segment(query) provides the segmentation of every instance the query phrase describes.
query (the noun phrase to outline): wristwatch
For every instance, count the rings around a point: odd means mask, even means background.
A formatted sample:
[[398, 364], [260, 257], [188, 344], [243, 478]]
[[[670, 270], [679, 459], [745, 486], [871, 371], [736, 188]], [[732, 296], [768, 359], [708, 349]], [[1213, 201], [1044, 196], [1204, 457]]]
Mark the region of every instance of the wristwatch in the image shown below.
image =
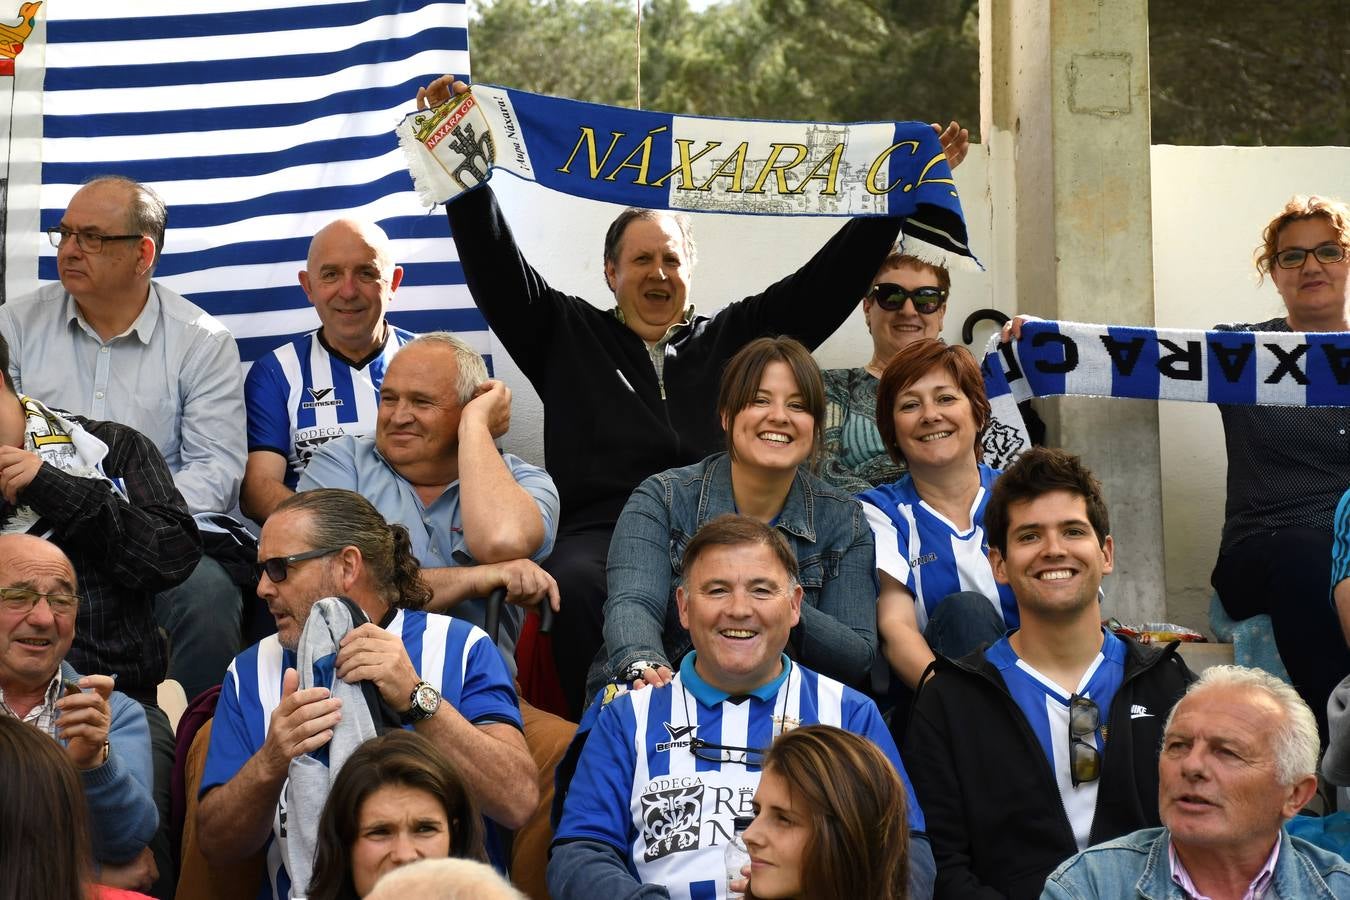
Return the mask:
[[441, 695], [434, 686], [425, 681], [421, 681], [413, 689], [410, 696], [410, 705], [408, 710], [401, 715], [401, 722], [406, 725], [430, 719], [436, 712], [441, 702]]
[[649, 668], [654, 670], [658, 668], [660, 664], [642, 659], [635, 661], [629, 665], [624, 674], [624, 678], [626, 682], [631, 683], [643, 678], [644, 672]]

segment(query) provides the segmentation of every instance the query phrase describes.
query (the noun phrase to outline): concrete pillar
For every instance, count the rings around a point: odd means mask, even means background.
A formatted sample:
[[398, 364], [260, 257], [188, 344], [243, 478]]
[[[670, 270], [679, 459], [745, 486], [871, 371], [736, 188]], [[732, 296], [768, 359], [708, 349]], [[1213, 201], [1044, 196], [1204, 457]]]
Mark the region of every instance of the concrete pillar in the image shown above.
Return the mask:
[[[989, 197], [995, 244], [986, 255], [995, 286], [995, 305], [1004, 310], [1072, 321], [1153, 325], [1154, 317], [1152, 260], [1147, 0], [981, 0], [981, 136], [990, 158]], [[1116, 545], [1116, 574], [1107, 580], [1105, 613], [1132, 622], [1163, 619], [1166, 610], [1157, 405], [1143, 401], [1068, 398], [1041, 403], [1050, 427], [1050, 442], [1082, 455], [1104, 484]]]

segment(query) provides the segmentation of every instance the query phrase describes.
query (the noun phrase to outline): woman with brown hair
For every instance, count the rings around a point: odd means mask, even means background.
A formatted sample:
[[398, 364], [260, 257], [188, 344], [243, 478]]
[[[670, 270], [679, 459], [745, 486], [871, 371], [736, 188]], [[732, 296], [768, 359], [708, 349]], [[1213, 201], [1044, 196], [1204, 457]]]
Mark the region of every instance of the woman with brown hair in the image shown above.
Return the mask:
[[907, 463], [908, 473], [895, 483], [866, 492], [859, 497], [876, 537], [877, 571], [881, 585], [877, 611], [882, 650], [898, 678], [913, 690], [937, 652], [960, 657], [1002, 636], [1006, 628], [1017, 626], [1017, 605], [1010, 588], [996, 583], [988, 561], [982, 520], [991, 487], [1000, 473], [980, 461], [981, 437], [991, 414], [978, 364], [964, 348], [924, 339], [900, 349], [888, 364], [880, 380], [877, 399], [877, 428], [893, 459]]
[[604, 611], [605, 650], [587, 685], [592, 694], [607, 681], [660, 685], [670, 681], [673, 669], [692, 647], [687, 631], [680, 625], [674, 598], [684, 546], [702, 524], [727, 512], [751, 516], [780, 530], [798, 559], [803, 597], [800, 627], [794, 628], [786, 653], [806, 666], [848, 684], [859, 684], [872, 666], [876, 650], [874, 554], [871, 532], [856, 501], [817, 478], [808, 469], [820, 443], [824, 404], [820, 370], [805, 347], [789, 337], [752, 340], [730, 360], [721, 380], [717, 405], [728, 448], [695, 465], [669, 470], [647, 478], [630, 497], [616, 526], [608, 558], [608, 598]]
[[429, 741], [412, 731], [395, 730], [365, 743], [350, 756], [334, 780], [321, 817], [309, 896], [310, 900], [358, 900], [368, 894], [383, 873], [419, 859], [451, 856], [485, 861], [482, 820], [458, 772]]
[[5, 715], [0, 715], [0, 897], [30, 900], [111, 900], [139, 898], [148, 900], [145, 895], [94, 884], [87, 812], [83, 792], [76, 770], [60, 744], [30, 725]]
[[762, 775], [754, 798], [755, 820], [743, 835], [751, 860], [746, 900], [857, 900], [906, 900], [909, 863], [906, 793], [891, 763], [869, 739], [831, 726], [807, 725], [784, 733], [774, 741], [764, 759]]

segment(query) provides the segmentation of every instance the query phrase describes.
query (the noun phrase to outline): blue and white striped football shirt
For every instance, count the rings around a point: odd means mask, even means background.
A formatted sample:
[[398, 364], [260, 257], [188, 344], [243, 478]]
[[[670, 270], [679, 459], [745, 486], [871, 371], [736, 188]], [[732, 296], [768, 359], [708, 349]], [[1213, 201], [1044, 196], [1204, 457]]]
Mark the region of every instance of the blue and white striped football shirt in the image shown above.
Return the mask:
[[[500, 653], [482, 630], [462, 620], [425, 611], [399, 610], [385, 629], [400, 636], [418, 676], [435, 686], [447, 701], [474, 725], [502, 722], [522, 727], [516, 696]], [[283, 648], [274, 634], [237, 655], [226, 673], [215, 715], [200, 794], [229, 781], [264, 744], [273, 710], [280, 704], [283, 673], [297, 664], [296, 652]], [[286, 900], [291, 884], [278, 837], [284, 835], [285, 811], [279, 805], [267, 846], [267, 880], [260, 889], [259, 900]]]
[[732, 698], [705, 683], [694, 669], [696, 654], [690, 653], [669, 686], [624, 692], [599, 711], [571, 782], [554, 841], [577, 839], [601, 841], [621, 852], [639, 882], [665, 884], [673, 900], [721, 900], [727, 896], [723, 854], [736, 817], [753, 815], [752, 802], [762, 769], [732, 760], [746, 758], [737, 751], [708, 751], [724, 755], [722, 763], [692, 755], [691, 738], [737, 748], [767, 749], [775, 736], [798, 725], [822, 723], [840, 727], [871, 739], [894, 764], [907, 790], [910, 828], [922, 831], [924, 820], [896, 747], [873, 701], [855, 690], [783, 658], [783, 675], [746, 697]]
[[344, 435], [363, 436], [375, 431], [379, 402], [379, 391], [387, 366], [399, 348], [417, 336], [412, 333], [390, 326], [385, 344], [362, 361], [352, 364], [330, 349], [317, 330], [301, 336], [258, 359], [251, 368], [245, 382], [245, 399], [248, 427], [248, 451], [268, 450], [286, 457], [288, 466], [284, 484], [293, 490], [312, 453], [325, 442]]
[[922, 501], [908, 473], [897, 482], [867, 491], [858, 496], [875, 537], [877, 568], [905, 586], [914, 597], [917, 626], [921, 633], [934, 610], [944, 598], [959, 591], [973, 591], [986, 596], [1009, 629], [1018, 627], [1019, 619], [1015, 597], [1010, 587], [996, 583], [988, 559], [988, 545], [983, 527], [983, 518], [993, 484], [1001, 472], [980, 463], [979, 470], [981, 485], [970, 510], [971, 527], [962, 529]]

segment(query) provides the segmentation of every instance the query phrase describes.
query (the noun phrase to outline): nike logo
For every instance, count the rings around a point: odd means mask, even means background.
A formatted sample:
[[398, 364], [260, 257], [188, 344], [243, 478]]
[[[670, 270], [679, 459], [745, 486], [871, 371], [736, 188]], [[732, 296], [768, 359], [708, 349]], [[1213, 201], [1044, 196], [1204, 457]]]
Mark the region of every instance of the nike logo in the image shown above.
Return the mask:
[[1152, 713], [1148, 712], [1146, 706], [1138, 704], [1134, 704], [1131, 708], [1131, 720], [1149, 717], [1155, 717]]

